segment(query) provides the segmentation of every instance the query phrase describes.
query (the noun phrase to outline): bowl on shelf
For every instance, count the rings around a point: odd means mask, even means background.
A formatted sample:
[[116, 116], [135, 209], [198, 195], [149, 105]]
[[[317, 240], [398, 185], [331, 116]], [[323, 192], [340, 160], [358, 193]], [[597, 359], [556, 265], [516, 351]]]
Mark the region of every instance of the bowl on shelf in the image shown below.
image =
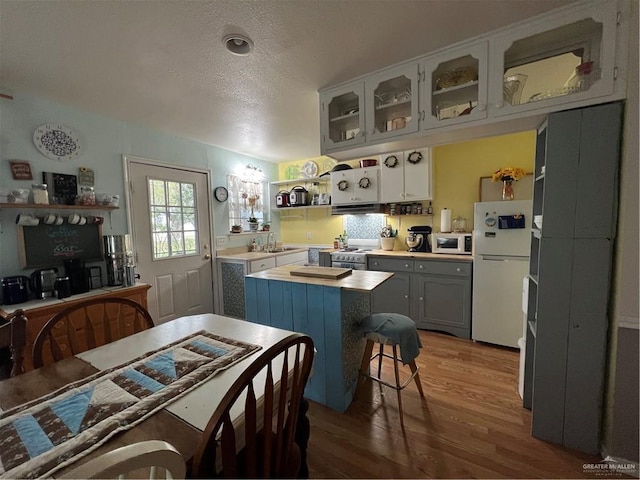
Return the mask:
[[543, 215], [535, 215], [534, 218], [534, 224], [538, 229], [542, 229], [543, 217]]

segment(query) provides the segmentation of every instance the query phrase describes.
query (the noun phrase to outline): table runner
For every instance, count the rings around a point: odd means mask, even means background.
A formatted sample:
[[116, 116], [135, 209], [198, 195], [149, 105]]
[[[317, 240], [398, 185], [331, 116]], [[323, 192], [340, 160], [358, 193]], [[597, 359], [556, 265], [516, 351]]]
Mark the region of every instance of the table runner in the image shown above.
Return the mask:
[[118, 432], [131, 428], [179, 397], [202, 381], [223, 370], [262, 347], [200, 331], [121, 365], [67, 385], [47, 395], [0, 413], [0, 478], [35, 478], [50, 475], [57, 470], [75, 461], [104, 443]]

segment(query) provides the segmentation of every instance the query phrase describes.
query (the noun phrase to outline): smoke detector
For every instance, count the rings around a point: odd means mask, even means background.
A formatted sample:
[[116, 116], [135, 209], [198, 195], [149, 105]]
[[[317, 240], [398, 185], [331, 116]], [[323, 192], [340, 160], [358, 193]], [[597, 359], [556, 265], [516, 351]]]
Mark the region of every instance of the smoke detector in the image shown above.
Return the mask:
[[235, 55], [243, 56], [249, 54], [253, 48], [254, 45], [252, 40], [248, 37], [244, 35], [240, 34], [232, 34], [226, 35], [223, 39], [223, 43], [229, 52]]

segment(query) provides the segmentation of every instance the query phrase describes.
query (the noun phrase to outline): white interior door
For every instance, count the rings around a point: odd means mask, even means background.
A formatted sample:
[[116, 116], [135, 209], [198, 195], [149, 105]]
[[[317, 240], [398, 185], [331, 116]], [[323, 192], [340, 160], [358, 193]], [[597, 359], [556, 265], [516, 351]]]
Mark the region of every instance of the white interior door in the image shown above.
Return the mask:
[[142, 281], [153, 285], [149, 292], [149, 311], [156, 323], [162, 323], [181, 316], [213, 312], [213, 301], [211, 235], [209, 199], [209, 180], [206, 172], [162, 166], [126, 159], [131, 190], [129, 203], [137, 269]]

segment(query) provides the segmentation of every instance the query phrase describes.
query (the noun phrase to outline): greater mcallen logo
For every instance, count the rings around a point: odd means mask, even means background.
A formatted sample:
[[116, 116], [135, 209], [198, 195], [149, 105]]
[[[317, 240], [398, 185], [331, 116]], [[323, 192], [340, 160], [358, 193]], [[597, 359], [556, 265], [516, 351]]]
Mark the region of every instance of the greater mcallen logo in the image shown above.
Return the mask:
[[608, 456], [600, 462], [592, 464], [593, 463], [587, 463], [583, 464], [583, 471], [602, 475], [603, 476], [610, 476], [613, 474], [634, 476], [637, 471], [637, 465], [633, 463], [622, 463], [615, 460], [612, 457]]

